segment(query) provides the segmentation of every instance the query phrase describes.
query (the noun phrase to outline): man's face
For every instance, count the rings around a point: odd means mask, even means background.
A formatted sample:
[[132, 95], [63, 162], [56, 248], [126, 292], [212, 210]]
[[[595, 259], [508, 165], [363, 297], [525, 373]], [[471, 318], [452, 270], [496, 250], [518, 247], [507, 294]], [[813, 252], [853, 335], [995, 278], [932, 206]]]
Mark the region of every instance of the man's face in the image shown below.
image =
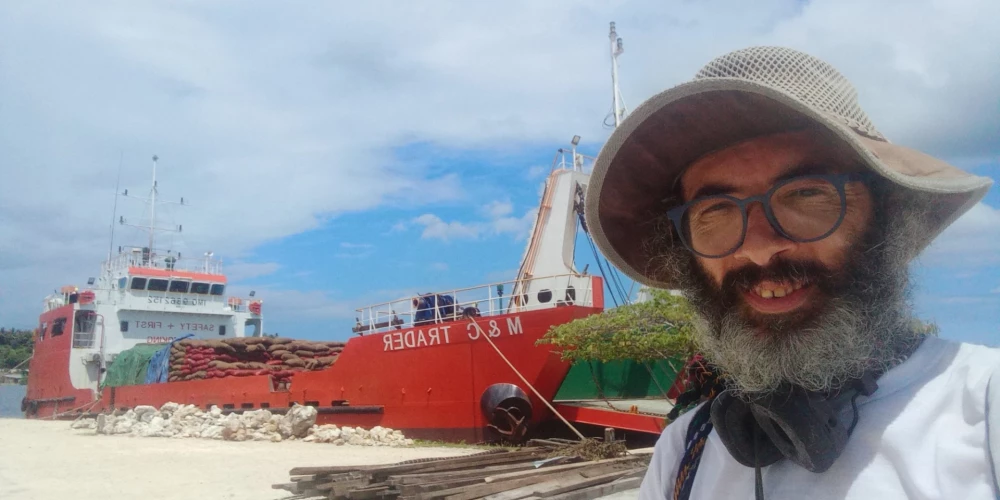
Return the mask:
[[[845, 185], [847, 205], [844, 220], [834, 232], [822, 240], [805, 243], [796, 242], [781, 235], [766, 218], [763, 206], [757, 203], [748, 206], [746, 235], [742, 245], [732, 254], [719, 258], [696, 257], [697, 264], [722, 295], [730, 298], [730, 306], [736, 307], [747, 322], [757, 327], [760, 335], [774, 334], [766, 327], [779, 324], [790, 326], [803, 322], [820, 309], [828, 298], [824, 292], [824, 274], [840, 272], [872, 221], [873, 205], [870, 192], [862, 182], [852, 182]], [[856, 163], [843, 153], [833, 149], [813, 134], [800, 131], [760, 137], [724, 149], [702, 158], [689, 167], [680, 182], [685, 203], [704, 194], [725, 194], [740, 198], [763, 194], [778, 182], [798, 175], [844, 173], [857, 171]]]
[[[745, 240], [733, 253], [719, 258], [696, 256], [683, 247], [668, 243], [657, 263], [674, 274], [698, 313], [697, 341], [706, 358], [726, 373], [731, 387], [742, 393], [769, 392], [788, 382], [817, 392], [830, 390], [870, 369], [889, 367], [914, 341], [909, 326], [912, 317], [906, 298], [908, 279], [908, 240], [922, 224], [915, 212], [904, 210], [889, 223], [889, 214], [875, 211], [886, 194], [877, 199], [863, 182], [848, 182], [845, 186], [846, 209], [841, 224], [825, 238], [805, 243], [789, 240], [770, 225], [759, 202], [749, 205]], [[726, 194], [739, 198], [764, 194], [777, 183], [803, 173], [812, 175], [853, 172], [857, 159], [813, 133], [797, 132], [760, 137], [715, 152], [690, 165], [680, 182], [684, 203], [707, 194]], [[713, 225], [689, 219], [689, 230], [711, 235]], [[815, 190], [792, 191], [814, 200]], [[831, 210], [837, 217], [841, 206], [838, 194]], [[702, 214], [718, 213], [713, 201]], [[741, 216], [735, 226], [737, 234], [742, 226]]]

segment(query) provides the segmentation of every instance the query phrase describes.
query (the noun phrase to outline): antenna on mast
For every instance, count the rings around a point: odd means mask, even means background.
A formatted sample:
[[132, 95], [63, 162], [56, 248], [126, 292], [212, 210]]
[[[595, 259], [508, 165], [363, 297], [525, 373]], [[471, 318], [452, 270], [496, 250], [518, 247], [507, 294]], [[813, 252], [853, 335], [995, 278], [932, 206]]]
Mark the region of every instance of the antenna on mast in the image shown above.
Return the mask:
[[[148, 224], [144, 225], [134, 225], [127, 222], [124, 217], [119, 217], [119, 224], [144, 229], [149, 232], [148, 248], [150, 253], [154, 251], [155, 235], [155, 231], [181, 232], [183, 227], [179, 225], [172, 228], [165, 228], [157, 227], [156, 222], [156, 207], [158, 203], [165, 203], [169, 204], [178, 202], [164, 201], [157, 201], [158, 190], [156, 174], [158, 156], [153, 154], [152, 158], [153, 164], [152, 182], [149, 199], [143, 200], [150, 204], [150, 215]], [[188, 205], [182, 197], [179, 205]], [[122, 196], [131, 197], [126, 189]]]
[[158, 156], [154, 154], [152, 158], [153, 164], [152, 185], [150, 199], [150, 212], [149, 235], [149, 248], [151, 252], [154, 248], [155, 216], [157, 187], [156, 176], [156, 171]]
[[115, 229], [115, 220], [117, 213], [117, 204], [119, 195], [120, 181], [123, 159], [123, 150], [120, 153], [120, 159], [118, 173], [116, 183], [113, 212], [111, 223], [111, 235], [109, 245], [108, 261], [110, 262], [113, 256], [114, 239]]
[[624, 52], [623, 42], [616, 32], [615, 22], [611, 22], [609, 35], [612, 66], [612, 76], [613, 106], [612, 113], [614, 117], [614, 128], [618, 127], [627, 114], [627, 110], [618, 83], [618, 56]]

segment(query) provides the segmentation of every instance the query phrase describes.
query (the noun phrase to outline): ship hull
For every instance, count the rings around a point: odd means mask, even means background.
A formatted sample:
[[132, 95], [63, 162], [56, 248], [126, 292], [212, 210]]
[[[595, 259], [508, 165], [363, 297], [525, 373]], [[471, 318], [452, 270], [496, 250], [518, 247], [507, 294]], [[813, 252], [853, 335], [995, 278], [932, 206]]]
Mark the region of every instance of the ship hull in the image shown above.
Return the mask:
[[[475, 442], [499, 438], [488, 424], [497, 422], [491, 408], [484, 407], [484, 395], [494, 387], [514, 388], [529, 404], [525, 421], [527, 430], [553, 417], [534, 390], [551, 402], [571, 366], [547, 346], [535, 344], [553, 326], [600, 312], [600, 308], [573, 305], [533, 311], [438, 323], [358, 336], [349, 340], [334, 365], [324, 370], [296, 373], [287, 387], [276, 388], [269, 376], [251, 376], [104, 388], [97, 399], [94, 390], [47, 391], [46, 398], [33, 398], [29, 381], [29, 399], [36, 399], [29, 417], [50, 418], [73, 408], [62, 417], [75, 417], [82, 411], [99, 412], [142, 405], [160, 406], [167, 402], [191, 404], [206, 409], [216, 405], [228, 412], [267, 408], [278, 413], [296, 404], [317, 406], [317, 423], [369, 427], [380, 426], [401, 430], [411, 438]], [[483, 336], [487, 335], [532, 387], [528, 387]], [[55, 376], [61, 370], [33, 370], [36, 384], [42, 386], [47, 373]], [[40, 400], [73, 396], [73, 401], [47, 402]], [[91, 408], [82, 408], [90, 399]], [[60, 361], [52, 358], [53, 368]]]

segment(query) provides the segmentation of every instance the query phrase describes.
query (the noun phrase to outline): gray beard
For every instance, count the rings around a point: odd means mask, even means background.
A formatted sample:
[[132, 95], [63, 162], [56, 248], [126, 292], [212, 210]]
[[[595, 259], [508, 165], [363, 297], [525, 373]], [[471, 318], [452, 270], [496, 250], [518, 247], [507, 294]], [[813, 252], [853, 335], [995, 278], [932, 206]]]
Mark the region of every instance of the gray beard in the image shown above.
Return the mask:
[[745, 317], [740, 308], [726, 303], [719, 288], [703, 273], [691, 254], [684, 250], [671, 250], [658, 257], [657, 265], [670, 266], [676, 284], [692, 303], [695, 310], [695, 341], [700, 352], [721, 371], [729, 389], [737, 394], [767, 393], [785, 384], [797, 385], [809, 391], [832, 392], [869, 370], [886, 371], [911, 353], [922, 338], [916, 331], [909, 299], [909, 240], [924, 225], [920, 216], [912, 210], [891, 224], [876, 220], [851, 253], [848, 264], [836, 272], [844, 279], [837, 295], [825, 296], [827, 301], [805, 319], [779, 318], [770, 320], [763, 326]]

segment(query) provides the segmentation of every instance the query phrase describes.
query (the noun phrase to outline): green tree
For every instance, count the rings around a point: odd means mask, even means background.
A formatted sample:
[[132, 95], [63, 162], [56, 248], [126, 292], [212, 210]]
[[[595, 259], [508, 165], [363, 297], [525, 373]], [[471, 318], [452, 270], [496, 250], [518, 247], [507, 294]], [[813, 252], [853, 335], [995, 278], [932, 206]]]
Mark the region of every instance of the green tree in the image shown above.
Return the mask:
[[33, 350], [33, 332], [30, 330], [5, 329], [0, 336], [0, 370], [9, 370], [19, 365], [23, 369], [27, 367], [26, 364], [22, 365], [32, 354]]
[[696, 352], [693, 340], [692, 309], [685, 299], [661, 290], [653, 290], [649, 301], [619, 307], [551, 328], [536, 344], [553, 344], [563, 360], [580, 361], [596, 361], [631, 360], [643, 362], [674, 358], [687, 359]]

